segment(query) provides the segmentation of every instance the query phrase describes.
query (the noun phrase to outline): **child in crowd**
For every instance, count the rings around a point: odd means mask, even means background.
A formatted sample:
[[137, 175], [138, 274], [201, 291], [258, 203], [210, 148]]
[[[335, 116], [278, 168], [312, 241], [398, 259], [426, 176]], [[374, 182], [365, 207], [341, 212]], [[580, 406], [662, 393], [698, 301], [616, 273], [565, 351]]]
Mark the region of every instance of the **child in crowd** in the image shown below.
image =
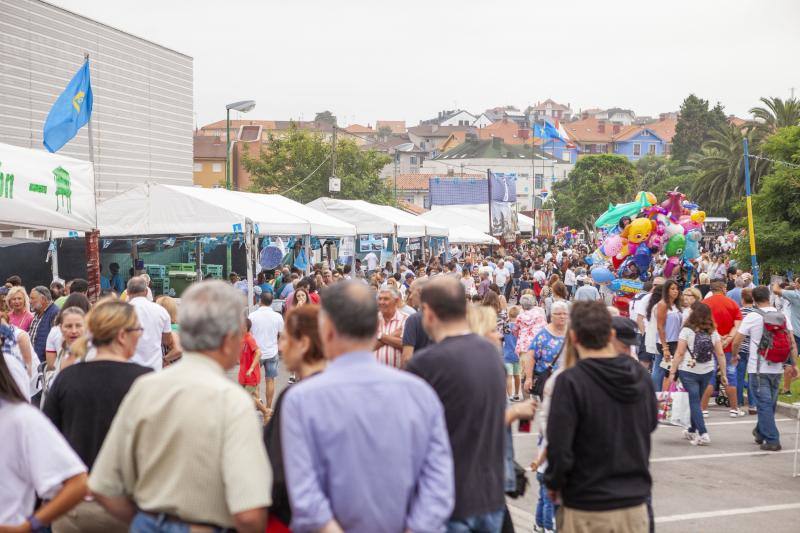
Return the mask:
[[519, 355], [516, 352], [518, 333], [516, 325], [516, 320], [522, 310], [519, 306], [513, 306], [508, 309], [508, 320], [503, 329], [503, 344], [504, 364], [506, 369], [507, 383], [507, 393], [509, 401], [520, 401], [522, 398], [520, 387], [521, 372]]
[[261, 354], [255, 339], [251, 333], [252, 324], [249, 318], [245, 320], [246, 324], [246, 333], [242, 340], [241, 351], [239, 365], [239, 372], [238, 381], [249, 393], [257, 396], [260, 379], [260, 367], [259, 363]]

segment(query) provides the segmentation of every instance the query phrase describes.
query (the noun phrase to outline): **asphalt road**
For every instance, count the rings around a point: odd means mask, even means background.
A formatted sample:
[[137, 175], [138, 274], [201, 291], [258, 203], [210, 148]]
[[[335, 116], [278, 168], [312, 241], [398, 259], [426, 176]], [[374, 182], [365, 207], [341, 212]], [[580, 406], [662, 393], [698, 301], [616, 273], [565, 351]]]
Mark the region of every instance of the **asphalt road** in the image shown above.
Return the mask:
[[[707, 423], [712, 442], [709, 446], [697, 447], [682, 438], [680, 427], [660, 426], [653, 435], [653, 448], [651, 456], [651, 470], [654, 480], [653, 501], [657, 533], [675, 533], [723, 531], [727, 533], [800, 533], [800, 477], [792, 478], [797, 421], [782, 415], [776, 416], [784, 450], [777, 453], [761, 452], [751, 436], [756, 416], [729, 419], [727, 409], [712, 405]], [[530, 486], [524, 498], [515, 500], [507, 499], [517, 533], [528, 533], [532, 531], [539, 486], [533, 473], [529, 473]], [[516, 459], [523, 466], [528, 466], [536, 454], [535, 433], [518, 434], [515, 427], [514, 442]], [[288, 374], [280, 363], [276, 394], [287, 385]]]
[[[711, 407], [707, 422], [712, 444], [698, 448], [682, 438], [681, 428], [660, 425], [653, 435], [653, 448], [651, 456], [651, 471], [654, 479], [653, 502], [657, 531], [664, 533], [722, 531], [729, 533], [795, 533], [800, 532], [800, 477], [792, 478], [797, 421], [778, 415], [778, 424], [784, 450], [778, 453], [761, 452], [752, 439], [751, 432], [755, 424], [755, 415], [734, 419], [729, 418], [727, 409]], [[508, 500], [517, 532], [529, 533], [532, 529], [539, 485], [530, 473], [531, 488], [523, 499]], [[514, 438], [516, 458], [521, 465], [529, 465], [536, 453], [534, 434], [517, 434]]]

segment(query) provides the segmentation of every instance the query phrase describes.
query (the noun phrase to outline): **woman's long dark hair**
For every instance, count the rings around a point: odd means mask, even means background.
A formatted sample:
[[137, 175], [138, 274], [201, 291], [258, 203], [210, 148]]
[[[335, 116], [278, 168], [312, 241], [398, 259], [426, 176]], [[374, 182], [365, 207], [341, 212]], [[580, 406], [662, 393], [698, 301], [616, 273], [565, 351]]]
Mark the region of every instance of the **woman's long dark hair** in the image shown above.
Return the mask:
[[691, 312], [684, 326], [696, 332], [704, 332], [710, 335], [716, 331], [712, 313], [710, 308], [707, 304], [697, 301], [691, 307]]
[[654, 287], [652, 294], [649, 301], [646, 314], [648, 318], [648, 320], [652, 320], [652, 311], [659, 302], [661, 301], [663, 292], [662, 290], [665, 285]]

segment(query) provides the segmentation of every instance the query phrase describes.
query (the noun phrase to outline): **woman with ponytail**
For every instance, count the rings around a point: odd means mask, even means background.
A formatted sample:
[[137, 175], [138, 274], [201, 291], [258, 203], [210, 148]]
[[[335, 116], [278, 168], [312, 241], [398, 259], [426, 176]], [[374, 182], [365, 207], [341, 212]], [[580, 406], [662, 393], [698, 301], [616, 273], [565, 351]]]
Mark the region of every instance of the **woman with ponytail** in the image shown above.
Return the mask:
[[[62, 369], [48, 394], [43, 410], [87, 466], [91, 469], [121, 402], [136, 379], [152, 369], [129, 362], [134, 353], [142, 331], [135, 309], [127, 302], [109, 300], [95, 306], [86, 318], [87, 334], [70, 345], [70, 357], [84, 362]], [[122, 532], [128, 530], [127, 525], [110, 516], [96, 501], [83, 501], [72, 511], [53, 524], [53, 532]], [[96, 353], [89, 361], [85, 356], [92, 348]]]

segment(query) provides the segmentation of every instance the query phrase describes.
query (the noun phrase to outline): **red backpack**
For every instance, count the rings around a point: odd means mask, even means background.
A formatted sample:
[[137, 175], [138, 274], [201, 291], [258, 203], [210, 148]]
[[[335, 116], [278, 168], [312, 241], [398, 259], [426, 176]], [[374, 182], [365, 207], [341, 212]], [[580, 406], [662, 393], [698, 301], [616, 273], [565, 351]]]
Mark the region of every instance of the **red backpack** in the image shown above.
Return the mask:
[[758, 355], [762, 357], [767, 361], [773, 363], [784, 363], [788, 360], [791, 350], [791, 345], [790, 334], [786, 326], [786, 317], [781, 311], [763, 311], [759, 309], [753, 309], [763, 318], [763, 333], [758, 348]]

